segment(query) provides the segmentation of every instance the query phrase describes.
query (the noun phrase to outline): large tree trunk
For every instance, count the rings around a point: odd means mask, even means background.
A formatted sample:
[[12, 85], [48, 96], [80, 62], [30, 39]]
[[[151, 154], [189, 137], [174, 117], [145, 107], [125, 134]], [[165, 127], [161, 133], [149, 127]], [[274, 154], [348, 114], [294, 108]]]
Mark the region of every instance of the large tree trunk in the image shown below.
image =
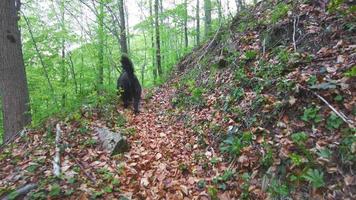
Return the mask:
[[158, 0], [155, 0], [154, 9], [155, 7], [155, 23], [156, 41], [156, 56], [157, 68], [159, 76], [162, 77], [163, 73], [161, 63], [161, 56], [160, 39], [160, 35], [159, 18], [159, 4]]
[[122, 53], [127, 54], [128, 54], [127, 38], [126, 33], [126, 24], [125, 15], [124, 4], [123, 0], [119, 0], [119, 6], [120, 24], [120, 44]]
[[211, 8], [212, 10], [211, 0], [204, 0], [204, 6], [205, 18], [204, 22], [205, 20], [205, 37], [206, 37], [210, 34], [211, 30]]
[[17, 14], [19, 7], [19, 1], [11, 0], [1, 0], [0, 3], [0, 94], [2, 97], [4, 124], [4, 141], [7, 141], [11, 139], [28, 124], [31, 122], [31, 116], [29, 110], [29, 95], [22, 51], [21, 38], [17, 23], [19, 18]]

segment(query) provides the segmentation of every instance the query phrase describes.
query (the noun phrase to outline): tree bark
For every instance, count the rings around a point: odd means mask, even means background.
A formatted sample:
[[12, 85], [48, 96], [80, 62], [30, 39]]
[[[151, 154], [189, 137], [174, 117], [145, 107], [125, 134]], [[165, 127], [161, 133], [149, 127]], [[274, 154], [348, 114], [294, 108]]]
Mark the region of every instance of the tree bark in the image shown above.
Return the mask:
[[119, 0], [118, 3], [119, 3], [119, 7], [120, 25], [120, 44], [122, 53], [127, 54], [128, 54], [127, 38], [126, 33], [126, 24], [125, 15], [124, 4], [123, 0]]
[[160, 39], [160, 35], [159, 18], [159, 1], [157, 0], [155, 0], [154, 9], [155, 7], [155, 23], [156, 41], [156, 59], [158, 74], [161, 78], [163, 74], [161, 63], [161, 54]]
[[98, 64], [97, 69], [98, 67], [97, 82], [97, 91], [98, 95], [101, 95], [103, 90], [104, 78], [104, 5], [105, 1], [104, 0], [100, 0], [99, 4], [98, 23]]
[[149, 0], [149, 8], [151, 23], [150, 21], [151, 27], [151, 44], [152, 50], [151, 48], [152, 58], [152, 70], [154, 81], [153, 79], [155, 85], [157, 78], [157, 69], [155, 59], [155, 54], [154, 49], [155, 49], [154, 32], [154, 19], [153, 21], [154, 16], [153, 15], [152, 0]]
[[188, 7], [187, 0], [184, 0], [184, 6], [185, 12], [184, 16], [185, 14], [184, 19], [184, 30], [185, 44], [185, 48], [187, 49], [189, 44], [188, 31]]
[[[65, 50], [65, 38], [63, 35], [61, 42], [61, 48], [62, 46], [61, 55], [61, 81], [63, 90], [62, 95], [62, 101], [61, 103], [63, 109], [64, 107], [65, 109], [67, 96], [65, 91], [66, 85], [67, 73], [65, 62], [66, 53]], [[65, 25], [65, 4], [64, 0], [62, 0], [60, 3], [61, 24], [61, 28], [63, 33], [65, 33], [66, 30]]]
[[196, 40], [198, 46], [200, 43], [200, 0], [197, 0], [196, 3]]
[[31, 122], [31, 118], [29, 104], [29, 95], [22, 51], [21, 36], [18, 26], [18, 19], [19, 1], [11, 0], [1, 0], [0, 3], [0, 93], [2, 97], [4, 125], [4, 142], [14, 138], [18, 132]]
[[205, 18], [205, 37], [209, 36], [209, 35], [211, 31], [211, 0], [204, 0], [204, 4]]
[[218, 12], [219, 22], [220, 24], [223, 19], [222, 5], [221, 0], [217, 0]]

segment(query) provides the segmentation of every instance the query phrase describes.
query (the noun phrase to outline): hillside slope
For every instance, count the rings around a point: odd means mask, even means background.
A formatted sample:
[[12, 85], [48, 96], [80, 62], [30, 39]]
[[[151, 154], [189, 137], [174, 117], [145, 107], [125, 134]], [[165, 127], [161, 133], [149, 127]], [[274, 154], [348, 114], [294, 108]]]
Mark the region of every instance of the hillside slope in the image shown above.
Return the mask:
[[[351, 13], [350, 4], [338, 5], [334, 12], [327, 13], [323, 6], [292, 1], [263, 1], [252, 9], [239, 14], [228, 27], [223, 26], [212, 35], [212, 39], [198, 47], [177, 65], [177, 69], [166, 83], [153, 91], [146, 92], [141, 115], [134, 116], [130, 110], [123, 111], [122, 105], [105, 105], [103, 109], [85, 108], [61, 121], [53, 120], [40, 130], [34, 130], [0, 151], [0, 197], [20, 187], [33, 182], [37, 187], [27, 196], [34, 200], [48, 197], [55, 199], [208, 199], [356, 199], [355, 153], [356, 149], [355, 120], [355, 66], [356, 54], [355, 15]], [[112, 130], [125, 133], [131, 145], [130, 151], [122, 155], [110, 157], [95, 140], [95, 127], [108, 127]], [[63, 176], [55, 178], [52, 173], [52, 161], [55, 153], [54, 128], [57, 123], [61, 124], [63, 149], [61, 156]]]

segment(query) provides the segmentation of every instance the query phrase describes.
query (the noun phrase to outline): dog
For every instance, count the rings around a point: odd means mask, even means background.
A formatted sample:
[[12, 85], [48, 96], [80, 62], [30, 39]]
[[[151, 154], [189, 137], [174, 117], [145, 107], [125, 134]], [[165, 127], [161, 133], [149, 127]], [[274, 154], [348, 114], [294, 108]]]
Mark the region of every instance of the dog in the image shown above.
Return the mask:
[[121, 60], [123, 71], [118, 79], [117, 84], [117, 88], [119, 92], [124, 103], [124, 107], [126, 108], [128, 107], [130, 102], [133, 100], [134, 113], [137, 114], [139, 113], [139, 106], [141, 98], [141, 94], [142, 90], [141, 86], [135, 74], [134, 73], [134, 67], [132, 62], [130, 58], [126, 55], [122, 55]]

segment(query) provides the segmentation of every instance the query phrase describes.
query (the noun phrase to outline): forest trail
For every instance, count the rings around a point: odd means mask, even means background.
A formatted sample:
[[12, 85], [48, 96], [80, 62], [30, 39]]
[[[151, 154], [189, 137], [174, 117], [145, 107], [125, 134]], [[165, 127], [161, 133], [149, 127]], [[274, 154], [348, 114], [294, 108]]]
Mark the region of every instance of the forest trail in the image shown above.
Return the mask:
[[195, 157], [199, 155], [210, 154], [210, 152], [199, 148], [197, 144], [198, 139], [191, 129], [186, 127], [182, 121], [165, 114], [171, 107], [171, 94], [174, 94], [174, 89], [166, 87], [159, 90], [148, 103], [144, 103], [142, 111], [139, 115], [135, 116], [128, 120], [128, 127], [136, 129], [135, 135], [129, 138], [131, 149], [125, 156], [125, 161], [127, 169], [120, 178], [121, 182], [120, 190], [128, 197], [143, 199], [159, 199], [163, 198], [170, 199], [194, 199], [193, 196], [208, 197], [204, 190], [198, 191], [196, 186], [199, 180], [203, 179], [206, 180], [214, 174], [214, 167], [210, 170], [206, 171], [197, 166]]

